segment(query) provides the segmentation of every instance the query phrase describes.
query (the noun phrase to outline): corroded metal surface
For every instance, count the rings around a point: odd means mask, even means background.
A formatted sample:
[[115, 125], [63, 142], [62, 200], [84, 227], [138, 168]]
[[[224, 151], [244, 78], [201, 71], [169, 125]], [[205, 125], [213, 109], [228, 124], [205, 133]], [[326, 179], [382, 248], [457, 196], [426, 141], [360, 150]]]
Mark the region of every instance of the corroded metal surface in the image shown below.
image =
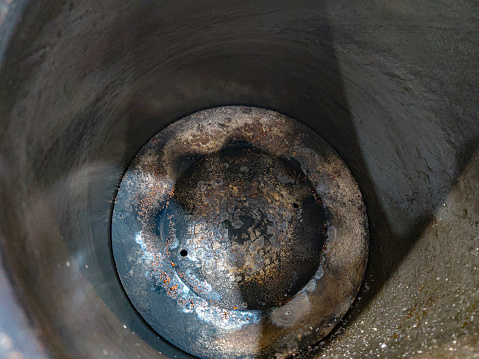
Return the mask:
[[[173, 199], [178, 202], [171, 209], [172, 201], [165, 211], [170, 213], [172, 220], [168, 221], [168, 213], [162, 214], [162, 219], [167, 219], [161, 228], [171, 228], [166, 237], [173, 259], [184, 257], [178, 263], [178, 269], [195, 289], [198, 277], [202, 278], [201, 283], [209, 283], [212, 287], [208, 292], [215, 304], [227, 309], [263, 309], [283, 304], [307, 283], [317, 270], [322, 246], [322, 209], [316, 194], [304, 175], [272, 157], [244, 147], [242, 143], [234, 143], [219, 153], [202, 160], [191, 169], [192, 175], [177, 182]], [[173, 214], [178, 207], [182, 208], [185, 214]]]
[[122, 180], [115, 205], [112, 224], [113, 249], [119, 275], [132, 303], [147, 322], [162, 336], [178, 347], [194, 355], [205, 358], [260, 357], [285, 356], [296, 353], [317, 342], [328, 333], [350, 306], [360, 285], [366, 264], [368, 231], [365, 210], [358, 187], [344, 163], [325, 141], [306, 127], [291, 119], [271, 111], [245, 107], [225, 107], [199, 112], [179, 121], [160, 132], [140, 151]]

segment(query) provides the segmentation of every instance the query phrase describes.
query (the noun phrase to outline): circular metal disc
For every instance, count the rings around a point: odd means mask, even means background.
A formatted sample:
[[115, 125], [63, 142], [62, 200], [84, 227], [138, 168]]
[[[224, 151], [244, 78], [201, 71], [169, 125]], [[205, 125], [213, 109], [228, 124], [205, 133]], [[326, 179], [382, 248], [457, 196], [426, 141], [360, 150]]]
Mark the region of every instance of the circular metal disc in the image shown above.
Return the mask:
[[360, 286], [367, 261], [368, 233], [366, 212], [359, 189], [348, 168], [336, 153], [320, 136], [296, 121], [272, 111], [247, 107], [223, 107], [198, 112], [174, 123], [156, 135], [140, 151], [123, 178], [117, 196], [112, 219], [112, 242], [115, 261], [121, 281], [132, 303], [145, 320], [163, 337], [184, 351], [202, 358], [266, 358], [289, 356], [316, 343], [328, 333], [349, 308]]

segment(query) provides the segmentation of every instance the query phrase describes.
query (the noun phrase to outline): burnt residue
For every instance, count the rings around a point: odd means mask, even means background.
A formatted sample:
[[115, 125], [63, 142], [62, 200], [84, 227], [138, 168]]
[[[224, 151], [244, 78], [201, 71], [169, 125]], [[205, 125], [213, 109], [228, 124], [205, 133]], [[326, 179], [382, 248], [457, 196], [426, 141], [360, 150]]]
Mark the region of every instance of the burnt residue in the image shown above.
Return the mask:
[[[204, 260], [220, 263], [220, 257], [226, 257], [226, 265], [211, 272], [205, 264], [201, 264], [202, 275], [221, 295], [221, 304], [229, 308], [240, 307], [245, 303], [247, 309], [263, 309], [284, 304], [305, 285], [318, 269], [321, 251], [324, 241], [324, 224], [321, 203], [311, 184], [302, 172], [290, 167], [287, 162], [257, 150], [250, 143], [243, 141], [234, 141], [217, 153], [207, 157], [192, 166], [188, 174], [180, 177], [175, 187], [174, 199], [181, 204], [187, 214], [181, 216], [189, 222], [206, 223], [199, 232], [189, 235], [200, 239], [189, 246], [189, 253], [208, 247], [214, 248]], [[219, 229], [220, 236], [207, 235]], [[228, 281], [231, 275], [235, 281]], [[186, 238], [179, 241], [192, 241]]]

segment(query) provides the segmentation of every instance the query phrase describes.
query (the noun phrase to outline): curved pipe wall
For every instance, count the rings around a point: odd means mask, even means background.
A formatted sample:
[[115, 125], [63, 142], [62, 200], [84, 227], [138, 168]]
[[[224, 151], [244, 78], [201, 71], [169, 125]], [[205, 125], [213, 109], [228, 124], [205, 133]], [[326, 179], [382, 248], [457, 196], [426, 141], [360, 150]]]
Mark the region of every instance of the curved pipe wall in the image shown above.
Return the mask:
[[137, 151], [150, 137], [173, 121], [198, 110], [221, 105], [248, 105], [272, 109], [303, 122], [325, 138], [345, 160], [362, 190], [369, 217], [371, 236], [369, 264], [362, 290], [342, 324], [305, 357], [471, 357], [478, 353], [479, 256], [478, 231], [479, 216], [478, 101], [479, 15], [475, 1], [268, 1], [169, 2], [146, 0], [114, 1], [12, 1], [1, 1], [0, 140], [0, 236], [3, 265], [0, 284], [5, 309], [0, 312], [0, 352], [65, 358], [124, 357], [161, 358], [188, 357], [157, 337], [132, 308], [120, 286], [112, 261], [109, 236], [112, 201], [120, 178]]

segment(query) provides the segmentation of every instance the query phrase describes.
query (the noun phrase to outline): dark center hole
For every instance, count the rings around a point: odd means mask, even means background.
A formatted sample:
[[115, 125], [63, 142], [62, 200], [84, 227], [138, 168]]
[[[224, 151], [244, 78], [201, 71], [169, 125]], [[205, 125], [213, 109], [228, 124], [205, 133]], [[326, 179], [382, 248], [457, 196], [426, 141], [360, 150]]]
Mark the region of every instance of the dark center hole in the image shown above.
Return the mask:
[[181, 250], [180, 253], [180, 255], [184, 257], [187, 256], [188, 253], [187, 250]]
[[295, 208], [299, 208], [299, 204], [295, 202], [293, 204], [294, 209]]

